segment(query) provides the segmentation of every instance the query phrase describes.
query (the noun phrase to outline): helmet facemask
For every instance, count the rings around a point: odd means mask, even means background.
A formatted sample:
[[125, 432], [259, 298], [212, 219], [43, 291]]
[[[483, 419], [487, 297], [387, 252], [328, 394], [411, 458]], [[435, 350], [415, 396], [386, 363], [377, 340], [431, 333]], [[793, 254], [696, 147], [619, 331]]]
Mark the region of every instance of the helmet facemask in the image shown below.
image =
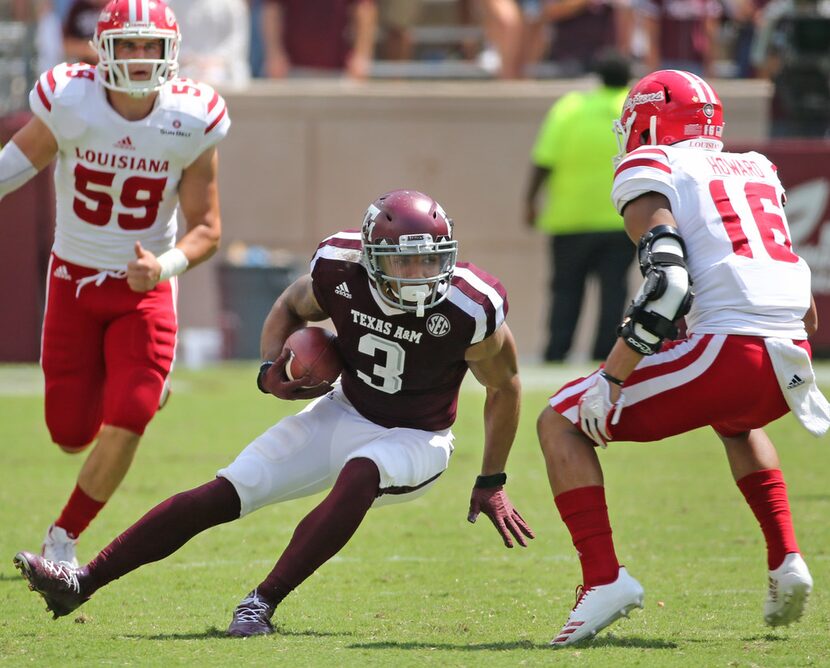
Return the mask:
[[379, 243], [363, 243], [364, 261], [383, 301], [388, 304], [403, 311], [414, 312], [421, 318], [427, 309], [434, 307], [447, 297], [457, 258], [457, 240], [434, 241], [430, 234], [410, 234], [400, 236], [397, 244], [389, 244], [384, 240]]
[[[136, 97], [142, 97], [159, 90], [168, 80], [175, 77], [178, 71], [178, 57], [180, 38], [178, 31], [164, 30], [151, 25], [145, 27], [131, 27], [107, 30], [95, 36], [91, 43], [98, 53], [99, 59], [98, 69], [101, 74], [102, 85], [110, 90], [127, 93]], [[162, 45], [162, 53], [160, 59], [116, 59], [116, 45], [118, 40], [143, 39], [160, 40]], [[151, 72], [148, 79], [132, 80], [129, 71], [129, 65], [150, 65]]]

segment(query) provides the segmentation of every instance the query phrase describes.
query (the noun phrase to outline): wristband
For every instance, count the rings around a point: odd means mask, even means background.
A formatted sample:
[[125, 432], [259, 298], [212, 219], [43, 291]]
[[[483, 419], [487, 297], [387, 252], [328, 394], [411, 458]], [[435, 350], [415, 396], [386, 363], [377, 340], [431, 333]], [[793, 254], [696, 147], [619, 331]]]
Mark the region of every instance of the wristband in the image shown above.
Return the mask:
[[481, 475], [477, 476], [474, 488], [492, 488], [501, 486], [506, 483], [507, 477], [505, 472], [501, 472], [496, 474], [486, 475]]
[[269, 392], [263, 387], [262, 380], [263, 377], [274, 363], [273, 361], [265, 361], [260, 365], [257, 377], [257, 387], [262, 393], [269, 394]]
[[609, 382], [618, 386], [622, 388], [624, 381], [617, 378], [609, 374], [603, 369], [599, 370], [599, 375]]
[[174, 276], [180, 275], [188, 268], [189, 262], [184, 252], [178, 248], [174, 248], [163, 253], [156, 258], [161, 267], [159, 282], [167, 280]]

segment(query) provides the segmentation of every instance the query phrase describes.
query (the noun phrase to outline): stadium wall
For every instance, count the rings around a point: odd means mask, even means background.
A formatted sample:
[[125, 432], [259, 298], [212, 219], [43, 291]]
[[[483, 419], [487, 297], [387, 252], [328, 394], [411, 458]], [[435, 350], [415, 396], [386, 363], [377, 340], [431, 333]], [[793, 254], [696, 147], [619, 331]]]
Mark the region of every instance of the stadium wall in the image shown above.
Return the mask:
[[[524, 359], [537, 359], [543, 342], [547, 305], [548, 259], [545, 238], [527, 229], [521, 219], [523, 193], [529, 166], [529, 152], [541, 119], [551, 104], [564, 93], [593, 85], [588, 80], [516, 82], [431, 82], [257, 81], [243, 92], [224, 91], [234, 125], [220, 149], [220, 183], [224, 232], [220, 256], [182, 276], [179, 309], [182, 333], [223, 330], [226, 340], [238, 338], [240, 326], [258, 330], [269, 304], [247, 303], [245, 323], [226, 317], [220, 299], [219, 274], [234, 242], [285, 250], [305, 265], [320, 239], [337, 230], [359, 226], [367, 204], [383, 191], [404, 187], [424, 190], [440, 201], [455, 220], [461, 258], [470, 260], [502, 279], [511, 299], [509, 321]], [[5, 338], [0, 337], [0, 361], [35, 361], [38, 354], [45, 268], [54, 212], [53, 192], [46, 173], [0, 203], [0, 284], [15, 288], [0, 291], [0, 314]], [[767, 111], [770, 88], [765, 81], [715, 81], [725, 103], [728, 141], [758, 144], [768, 135]], [[6, 141], [25, 119], [18, 117], [0, 122], [0, 140]], [[593, 326], [592, 318], [583, 318], [577, 331], [578, 349]], [[205, 337], [182, 338], [201, 344]]]
[[[341, 229], [358, 227], [368, 203], [385, 190], [406, 187], [422, 190], [435, 197], [455, 220], [461, 258], [470, 260], [499, 277], [508, 289], [511, 310], [508, 319], [525, 360], [539, 356], [546, 326], [548, 266], [546, 239], [527, 229], [521, 219], [524, 188], [529, 168], [529, 152], [539, 125], [549, 106], [564, 93], [593, 85], [588, 79], [576, 81], [522, 82], [370, 82], [363, 85], [339, 81], [263, 82], [243, 93], [225, 93], [234, 125], [220, 149], [220, 181], [224, 230], [222, 258], [233, 241], [285, 249], [305, 264], [321, 238]], [[728, 140], [759, 144], [767, 135], [768, 83], [757, 81], [715, 82], [725, 102]], [[180, 315], [182, 327], [212, 327], [221, 322], [216, 259], [186, 274], [181, 281]], [[576, 337], [589, 332], [594, 322], [589, 318], [581, 322]]]

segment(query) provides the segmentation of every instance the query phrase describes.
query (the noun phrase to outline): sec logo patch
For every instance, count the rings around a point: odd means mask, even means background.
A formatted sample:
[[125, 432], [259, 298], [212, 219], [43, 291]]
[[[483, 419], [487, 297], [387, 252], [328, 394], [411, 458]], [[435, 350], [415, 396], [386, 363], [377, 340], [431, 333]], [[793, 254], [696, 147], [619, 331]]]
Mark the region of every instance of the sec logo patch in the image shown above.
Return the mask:
[[440, 313], [438, 314], [434, 314], [429, 317], [426, 324], [426, 328], [429, 334], [436, 337], [440, 337], [444, 336], [450, 332], [451, 326], [447, 317]]

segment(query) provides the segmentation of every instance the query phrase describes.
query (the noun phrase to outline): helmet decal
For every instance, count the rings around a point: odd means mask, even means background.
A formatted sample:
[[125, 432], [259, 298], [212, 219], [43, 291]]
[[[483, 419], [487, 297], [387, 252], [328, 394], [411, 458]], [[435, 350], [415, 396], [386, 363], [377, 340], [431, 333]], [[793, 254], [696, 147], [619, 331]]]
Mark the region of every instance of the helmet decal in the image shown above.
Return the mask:
[[620, 148], [617, 163], [628, 153], [642, 145], [669, 145], [693, 139], [706, 139], [714, 146], [719, 146], [724, 126], [722, 104], [716, 92], [704, 79], [692, 73], [679, 70], [660, 70], [646, 75], [632, 87], [624, 104], [620, 118], [614, 125]]

